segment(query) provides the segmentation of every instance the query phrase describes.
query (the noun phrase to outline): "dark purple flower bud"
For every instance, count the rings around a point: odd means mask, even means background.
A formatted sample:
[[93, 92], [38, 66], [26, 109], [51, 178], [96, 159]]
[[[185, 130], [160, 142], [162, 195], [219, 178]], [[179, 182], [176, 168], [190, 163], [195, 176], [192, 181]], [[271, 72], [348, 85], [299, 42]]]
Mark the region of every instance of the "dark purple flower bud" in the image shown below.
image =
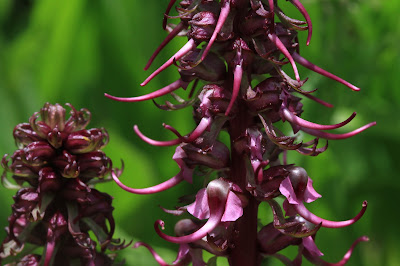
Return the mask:
[[188, 34], [189, 37], [194, 39], [196, 42], [207, 41], [210, 39], [215, 28], [215, 26], [217, 22], [217, 18], [216, 14], [213, 13], [208, 11], [203, 11], [194, 15], [190, 21], [188, 22], [190, 26], [191, 26], [190, 31]]
[[67, 136], [67, 135], [65, 132], [61, 131], [56, 127], [55, 127], [48, 133], [47, 137], [47, 141], [56, 149], [61, 147], [63, 143], [63, 142]]
[[76, 131], [70, 134], [69, 134], [64, 146], [70, 153], [75, 154], [79, 154], [86, 153], [98, 150], [103, 148], [108, 142], [108, 137], [109, 139], [108, 132], [103, 129], [99, 129], [95, 128], [93, 129]]
[[33, 130], [29, 123], [22, 123], [17, 125], [14, 129], [13, 134], [15, 140], [18, 147], [22, 149], [32, 142], [41, 140], [41, 139], [37, 133]]
[[38, 192], [40, 193], [44, 193], [50, 191], [51, 191], [55, 192], [59, 190], [62, 184], [61, 177], [50, 167], [45, 167], [47, 168], [42, 168], [39, 172], [39, 183]]
[[279, 187], [282, 181], [288, 176], [288, 172], [284, 166], [278, 165], [280, 166], [272, 166], [262, 172], [262, 180], [257, 183], [254, 187], [251, 186], [247, 188], [252, 194], [258, 198], [263, 201], [268, 199], [272, 199], [280, 195]]
[[83, 182], [78, 178], [72, 178], [74, 179], [69, 179], [64, 185], [62, 190], [59, 193], [62, 198], [69, 201], [81, 203], [86, 201], [86, 200], [88, 193], [90, 193], [91, 189], [88, 185]]
[[[9, 164], [9, 159], [7, 159], [8, 155], [6, 154], [3, 158], [1, 164], [5, 171], [8, 171], [12, 173], [14, 178], [25, 177], [28, 182], [29, 178], [33, 178], [38, 177], [38, 172], [41, 168], [41, 166], [33, 166], [29, 164], [26, 163], [25, 154], [24, 150], [17, 150], [11, 157], [11, 161], [12, 161], [11, 165], [7, 165]], [[3, 174], [6, 175], [6, 172]]]
[[79, 111], [76, 110], [70, 103], [65, 104], [71, 108], [70, 115], [69, 119], [65, 122], [65, 126], [64, 131], [68, 133], [84, 129], [89, 123], [91, 119], [91, 114], [88, 109], [83, 108]]
[[34, 210], [37, 206], [39, 202], [39, 194], [32, 188], [21, 188], [17, 193], [14, 197], [13, 196], [15, 202], [12, 206], [13, 212], [18, 213], [24, 214], [28, 214]]
[[282, 102], [280, 95], [282, 90], [285, 86], [282, 80], [273, 77], [266, 79], [257, 85], [253, 90], [249, 89], [246, 95], [246, 103], [250, 110], [257, 113], [262, 112], [267, 114], [268, 118], [272, 121], [277, 121], [279, 116], [278, 112], [281, 106]]
[[66, 178], [75, 178], [79, 176], [80, 172], [80, 166], [77, 161], [77, 156], [70, 154], [67, 150], [63, 150], [62, 154], [54, 158], [52, 162], [53, 164], [58, 170], [61, 175]]
[[95, 189], [91, 189], [84, 200], [84, 201], [81, 202], [80, 206], [79, 217], [87, 217], [107, 214], [105, 215], [111, 214], [114, 208], [113, 208], [111, 204], [112, 202], [112, 197], [106, 193], [102, 193]]
[[204, 60], [199, 63], [199, 57], [201, 50], [197, 49], [184, 56], [179, 60], [180, 64], [179, 68], [179, 72], [183, 81], [189, 82], [195, 79], [199, 79], [210, 82], [216, 82], [224, 79], [226, 75], [226, 67], [224, 61], [214, 53], [210, 53]]
[[80, 176], [83, 178], [90, 178], [97, 177], [102, 178], [111, 172], [112, 167], [112, 163], [110, 159], [106, 156], [104, 152], [100, 151], [91, 152], [78, 155], [77, 156], [80, 172]]
[[65, 122], [65, 109], [58, 103], [54, 105], [47, 103], [41, 108], [40, 113], [40, 115], [43, 122], [47, 124], [51, 129], [58, 128], [59, 132], [64, 130]]
[[230, 153], [226, 145], [220, 142], [216, 141], [211, 147], [203, 147], [205, 148], [195, 146], [191, 144], [185, 144], [181, 145], [182, 148], [186, 155], [183, 159], [188, 166], [203, 165], [209, 167], [213, 169], [219, 169], [223, 168], [228, 167]]
[[29, 122], [29, 123], [31, 127], [37, 134], [37, 135], [43, 139], [46, 139], [48, 134], [52, 129], [51, 127], [44, 122], [42, 121], [37, 121], [37, 120], [39, 117], [39, 113], [37, 112], [30, 117]]
[[[213, 116], [223, 114], [225, 113], [228, 107], [230, 94], [222, 87], [218, 85], [214, 84], [210, 84], [205, 86], [204, 86], [199, 96], [200, 101], [200, 105], [196, 113], [202, 116], [206, 115], [207, 116]], [[237, 112], [235, 105], [231, 111], [233, 113]]]
[[34, 166], [42, 166], [46, 164], [54, 157], [56, 153], [53, 147], [46, 142], [44, 141], [35, 141], [26, 146], [23, 150], [24, 152], [25, 158], [21, 158], [28, 164]]
[[256, 37], [260, 35], [265, 35], [265, 30], [267, 27], [268, 20], [265, 17], [259, 16], [255, 13], [250, 13], [250, 14], [246, 16], [243, 20], [243, 22], [239, 24], [239, 29], [242, 34], [252, 38]]

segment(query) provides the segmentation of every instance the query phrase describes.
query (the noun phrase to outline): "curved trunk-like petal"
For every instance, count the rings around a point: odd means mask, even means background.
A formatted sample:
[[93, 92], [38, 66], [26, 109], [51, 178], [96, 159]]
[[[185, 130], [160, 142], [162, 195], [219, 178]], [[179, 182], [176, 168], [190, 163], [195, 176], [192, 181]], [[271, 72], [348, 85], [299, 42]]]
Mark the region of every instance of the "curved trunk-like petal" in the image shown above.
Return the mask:
[[333, 105], [318, 98], [308, 93], [300, 93], [304, 96], [324, 106], [329, 108], [333, 108], [334, 107]]
[[[182, 252], [178, 253], [178, 256], [175, 261], [171, 264], [166, 263], [161, 257], [151, 246], [146, 243], [142, 242], [137, 242], [136, 244], [135, 242], [134, 248], [139, 248], [137, 247], [143, 246], [146, 248], [147, 248], [154, 258], [159, 265], [164, 266], [172, 266], [184, 265], [180, 263], [185, 260], [188, 256], [189, 252], [189, 248], [186, 249], [185, 252]], [[181, 251], [181, 250], [182, 249], [178, 250]]]
[[324, 76], [334, 80], [348, 87], [354, 91], [358, 91], [361, 89], [333, 74], [315, 65], [309, 61], [299, 55], [298, 53], [294, 52], [292, 55], [295, 61], [302, 65], [303, 66], [311, 70]]
[[122, 183], [114, 172], [112, 172], [112, 177], [117, 184], [123, 189], [131, 193], [138, 194], [151, 194], [160, 192], [166, 190], [175, 186], [184, 180], [182, 176], [180, 171], [180, 173], [170, 179], [159, 184], [151, 187], [143, 188], [140, 189], [136, 188], [131, 188], [127, 186]]
[[177, 0], [170, 0], [169, 4], [168, 5], [164, 14], [163, 23], [163, 29], [166, 29], [167, 21], [167, 20], [169, 13], [176, 1]]
[[156, 57], [163, 48], [175, 37], [183, 30], [186, 26], [181, 22], [171, 31], [158, 47], [152, 55], [144, 68], [144, 70], [147, 70], [150, 66]]
[[376, 125], [376, 122], [372, 122], [368, 124], [353, 131], [347, 133], [341, 134], [337, 134], [325, 132], [322, 132], [318, 130], [306, 128], [302, 127], [301, 130], [311, 135], [322, 138], [330, 140], [336, 140], [349, 138], [360, 133], [368, 128], [372, 127], [372, 126]]
[[203, 61], [208, 53], [217, 36], [217, 35], [221, 30], [229, 14], [230, 10], [230, 1], [226, 0], [225, 0], [221, 8], [220, 14], [214, 31], [209, 41], [207, 46], [204, 51], [201, 58], [201, 61]]
[[149, 82], [157, 75], [171, 65], [176, 61], [178, 60], [188, 53], [194, 48], [197, 46], [194, 40], [192, 39], [190, 39], [181, 49], [166, 62], [149, 76], [145, 81], [140, 84], [142, 86], [144, 86]]
[[332, 221], [321, 218], [312, 213], [304, 206], [303, 202], [298, 202], [300, 203], [291, 205], [296, 211], [298, 214], [308, 221], [316, 225], [322, 223], [322, 227], [331, 228], [339, 228], [348, 226], [354, 223], [360, 219], [362, 217], [366, 210], [367, 206], [367, 201], [363, 201], [362, 208], [360, 212], [353, 218], [349, 220], [343, 221]]
[[138, 102], [153, 99], [164, 95], [172, 92], [182, 87], [182, 88], [186, 89], [188, 83], [183, 81], [180, 79], [176, 81], [163, 88], [148, 94], [140, 96], [134, 97], [124, 98], [126, 97], [118, 97], [110, 95], [106, 93], [104, 95], [110, 99], [122, 102]]
[[310, 122], [299, 117], [295, 115], [288, 109], [284, 107], [281, 109], [283, 114], [284, 118], [290, 122], [302, 127], [303, 127], [316, 130], [327, 130], [336, 129], [341, 127], [349, 123], [356, 115], [355, 111], [349, 118], [342, 122], [337, 124], [331, 125], [323, 125]]
[[212, 231], [219, 225], [224, 214], [227, 202], [230, 189], [229, 183], [226, 182], [220, 179], [217, 179], [212, 181], [208, 184], [207, 189], [208, 202], [210, 210], [210, 217], [206, 223], [203, 226], [193, 233], [188, 235], [176, 237], [167, 235], [162, 232], [159, 227], [160, 225], [164, 230], [164, 222], [161, 220], [157, 220], [154, 225], [155, 230], [160, 237], [170, 242], [174, 243], [183, 244], [193, 242], [201, 239], [206, 236]]
[[330, 263], [323, 260], [319, 257], [313, 256], [308, 250], [304, 250], [303, 253], [306, 258], [312, 263], [316, 265], [331, 266], [342, 266], [346, 264], [350, 258], [355, 247], [358, 243], [363, 242], [369, 241], [369, 238], [365, 236], [361, 236], [353, 242], [353, 243], [342, 259], [339, 262], [335, 263]]
[[215, 212], [214, 215], [210, 215], [210, 217], [204, 225], [195, 232], [191, 234], [179, 237], [169, 236], [165, 234], [160, 230], [159, 226], [163, 227], [164, 229], [164, 222], [160, 220], [157, 220], [154, 226], [155, 229], [158, 235], [162, 238], [170, 242], [180, 244], [188, 243], [196, 241], [201, 239], [206, 236], [217, 227], [220, 222], [223, 215], [225, 209], [223, 205], [221, 207], [216, 214]]
[[207, 129], [210, 125], [212, 121], [212, 119], [208, 117], [204, 117], [200, 122], [198, 126], [187, 136], [182, 137], [178, 132], [171, 127], [167, 125], [165, 127], [170, 130], [174, 133], [180, 138], [178, 139], [167, 141], [157, 141], [149, 138], [142, 134], [139, 130], [137, 125], [134, 126], [134, 130], [137, 135], [144, 141], [150, 144], [150, 145], [159, 146], [171, 146], [179, 144], [183, 142], [188, 143], [189, 143], [195, 140], [203, 134]]
[[292, 56], [289, 52], [285, 46], [279, 38], [275, 33], [270, 33], [269, 32], [268, 37], [284, 55], [289, 61], [294, 71], [296, 80], [299, 82], [300, 82], [300, 78], [297, 67]]
[[311, 39], [312, 33], [312, 26], [311, 19], [308, 13], [304, 7], [299, 0], [290, 0], [293, 4], [300, 12], [304, 17], [307, 23], [308, 31], [308, 35], [306, 44], [309, 45]]

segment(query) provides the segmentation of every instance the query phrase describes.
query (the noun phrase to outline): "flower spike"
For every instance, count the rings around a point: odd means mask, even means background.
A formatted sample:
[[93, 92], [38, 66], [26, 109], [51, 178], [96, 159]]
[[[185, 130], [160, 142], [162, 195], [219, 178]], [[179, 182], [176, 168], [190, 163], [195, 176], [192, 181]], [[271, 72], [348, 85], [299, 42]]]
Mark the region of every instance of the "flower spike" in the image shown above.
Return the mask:
[[174, 61], [178, 60], [188, 53], [197, 46], [194, 40], [192, 39], [190, 39], [179, 51], [160, 67], [149, 76], [145, 81], [140, 84], [142, 86], [144, 86], [149, 82], [156, 76], [161, 72], [174, 63]]
[[[300, 13], [302, 20], [293, 19], [285, 14], [279, 6], [284, 0], [168, 0], [162, 26], [169, 33], [151, 56], [145, 67], [146, 71], [161, 51], [177, 36], [186, 36], [187, 43], [177, 52], [145, 79], [141, 86], [145, 85], [161, 72], [173, 64], [177, 67], [180, 76], [178, 80], [158, 90], [136, 97], [117, 97], [106, 94], [109, 99], [125, 102], [152, 100], [156, 106], [164, 110], [177, 110], [191, 105], [193, 109], [192, 116], [197, 126], [186, 136], [170, 125], [163, 124], [164, 128], [174, 134], [171, 140], [161, 141], [151, 139], [143, 134], [135, 124], [134, 131], [146, 143], [156, 146], [177, 146], [172, 158], [181, 170], [173, 177], [157, 185], [146, 188], [130, 188], [120, 181], [120, 171], [109, 169], [110, 176], [120, 187], [129, 192], [140, 194], [149, 194], [164, 191], [184, 181], [192, 183], [194, 176], [204, 179], [202, 186], [195, 195], [186, 195], [179, 198], [179, 206], [171, 210], [162, 208], [166, 213], [174, 215], [191, 214], [192, 218], [181, 218], [175, 225], [173, 234], [167, 235], [164, 229], [164, 221], [158, 219], [154, 225], [155, 232], [165, 240], [180, 245], [176, 260], [170, 263], [165, 262], [149, 244], [137, 242], [135, 248], [142, 246], [148, 249], [160, 266], [215, 265], [218, 256], [226, 256], [230, 265], [261, 265], [262, 256], [274, 256], [288, 265], [300, 265], [305, 258], [318, 265], [342, 265], [347, 262], [355, 245], [361, 241], [367, 241], [366, 237], [358, 238], [340, 262], [331, 264], [320, 259], [323, 254], [316, 245], [315, 239], [320, 227], [339, 228], [353, 224], [364, 215], [368, 204], [365, 200], [361, 210], [353, 219], [342, 221], [331, 221], [317, 217], [304, 206], [322, 196], [313, 188], [313, 181], [304, 169], [290, 161], [289, 152], [294, 151], [306, 156], [316, 156], [328, 149], [328, 143], [321, 145], [321, 139], [343, 139], [351, 137], [374, 125], [370, 123], [350, 132], [340, 134], [328, 132], [345, 126], [355, 118], [355, 112], [346, 119], [335, 124], [318, 124], [301, 118], [304, 112], [302, 98], [308, 98], [330, 109], [333, 105], [312, 95], [318, 88], [303, 89], [308, 78], [300, 79], [298, 64], [345, 85], [355, 91], [361, 90], [346, 81], [316, 66], [300, 56], [298, 31], [308, 31], [306, 45], [310, 44], [313, 28], [310, 16], [300, 0], [287, 0]], [[36, 167], [56, 153], [58, 157], [57, 162], [63, 170], [62, 175], [70, 179], [88, 171], [76, 162], [80, 155], [73, 152], [101, 146], [101, 140], [93, 133], [78, 134], [92, 136], [91, 140], [67, 138], [67, 146], [62, 135], [38, 121], [33, 116], [29, 124], [20, 127], [15, 133], [23, 150], [2, 163], [14, 174], [17, 185], [27, 181], [31, 185]], [[257, 217], [259, 203], [269, 201], [273, 214], [273, 221], [260, 229]], [[39, 189], [52, 189], [58, 185], [51, 182], [53, 174], [42, 171], [40, 177], [46, 176]], [[298, 254], [293, 260], [278, 253], [290, 245], [298, 245]], [[278, 125], [287, 121], [290, 125], [294, 135], [286, 136]], [[73, 147], [71, 154], [59, 156], [56, 150], [66, 146]], [[223, 130], [229, 134], [230, 145], [218, 141]], [[180, 88], [186, 89], [192, 83], [192, 88], [183, 98], [174, 93]], [[52, 146], [29, 145], [46, 137]], [[173, 101], [159, 104], [157, 98], [166, 95], [173, 97]], [[299, 130], [312, 135], [313, 139], [309, 141], [303, 140]], [[205, 263], [202, 257], [204, 250], [214, 255]], [[10, 230], [14, 232], [14, 238], [18, 238], [18, 222]], [[290, 76], [283, 71], [285, 64], [294, 71]], [[69, 189], [73, 192], [64, 197], [88, 193]], [[90, 164], [95, 156], [91, 155], [85, 167], [90, 169]], [[275, 198], [285, 196], [283, 203], [278, 203]], [[167, 25], [169, 19], [180, 20], [176, 23]], [[175, 6], [178, 15], [169, 16]], [[28, 156], [29, 152], [39, 158]], [[54, 126], [59, 119], [53, 119]]]
[[230, 10], [230, 2], [229, 0], [225, 0], [222, 5], [219, 17], [214, 31], [202, 55], [201, 60], [203, 61], [207, 55], [218, 34], [221, 30], [229, 14]]
[[333, 74], [315, 65], [309, 61], [299, 55], [298, 53], [294, 52], [292, 55], [295, 61], [302, 65], [303, 66], [313, 71], [331, 79], [343, 84], [344, 85], [348, 87], [354, 91], [358, 91], [361, 89]]
[[124, 98], [126, 97], [118, 97], [110, 95], [106, 93], [104, 95], [110, 99], [122, 102], [138, 102], [152, 99], [163, 96], [176, 90], [180, 88], [182, 88], [186, 89], [188, 83], [183, 81], [180, 79], [163, 88], [148, 94], [136, 97]]

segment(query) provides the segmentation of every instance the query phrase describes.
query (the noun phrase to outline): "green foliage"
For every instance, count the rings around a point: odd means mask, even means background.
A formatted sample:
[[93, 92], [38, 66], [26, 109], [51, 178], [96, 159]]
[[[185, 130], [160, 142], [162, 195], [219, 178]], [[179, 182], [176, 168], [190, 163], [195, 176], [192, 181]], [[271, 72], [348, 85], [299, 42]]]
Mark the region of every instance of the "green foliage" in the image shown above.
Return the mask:
[[[142, 187], [158, 183], [176, 174], [179, 170], [172, 160], [173, 148], [155, 148], [141, 142], [131, 129], [137, 123], [143, 132], [152, 137], [165, 140], [174, 137], [160, 126], [163, 121], [183, 132], [189, 132], [192, 126], [190, 110], [169, 113], [159, 110], [150, 102], [130, 104], [114, 102], [104, 97], [104, 91], [117, 96], [136, 96], [162, 87], [176, 79], [177, 75], [173, 69], [162, 74], [143, 89], [139, 85], [148, 73], [142, 70], [147, 60], [166, 34], [160, 28], [166, 1], [100, 0], [96, 1], [80, 0], [59, 1], [47, 0], [1, 0], [0, 5], [0, 121], [2, 127], [0, 142], [0, 154], [11, 153], [15, 148], [12, 139], [12, 130], [17, 123], [26, 122], [31, 114], [42, 106], [45, 101], [62, 103], [69, 102], [78, 108], [87, 107], [93, 114], [92, 127], [106, 127], [110, 134], [110, 144], [105, 151], [118, 168], [120, 159], [125, 160], [125, 171], [120, 180], [131, 186]], [[315, 181], [316, 190], [325, 196], [310, 207], [317, 215], [333, 219], [343, 219], [354, 216], [364, 199], [370, 201], [367, 213], [357, 224], [345, 229], [321, 230], [316, 241], [322, 252], [326, 251], [328, 261], [338, 261], [353, 240], [364, 234], [370, 235], [371, 242], [360, 244], [351, 260], [351, 265], [400, 265], [400, 256], [397, 251], [399, 230], [395, 203], [400, 189], [398, 156], [400, 124], [398, 117], [400, 94], [396, 84], [400, 63], [398, 44], [400, 40], [400, 2], [396, 0], [346, 1], [342, 0], [320, 1], [303, 0], [303, 3], [309, 11], [314, 25], [314, 34], [309, 48], [305, 46], [306, 33], [300, 35], [302, 56], [362, 88], [361, 92], [352, 92], [342, 85], [300, 69], [302, 77], [310, 77], [306, 89], [321, 88], [315, 95], [334, 104], [335, 109], [320, 111], [321, 107], [313, 102], [306, 105], [304, 118], [318, 122], [334, 122], [356, 110], [359, 116], [347, 128], [348, 130], [371, 121], [379, 122], [376, 126], [351, 139], [331, 142], [328, 151], [315, 158], [304, 158], [296, 154], [289, 154], [289, 161], [304, 167]], [[165, 219], [168, 233], [172, 232], [175, 218], [165, 214], [157, 207], [160, 203], [169, 209], [176, 205], [176, 195], [189, 193], [187, 185], [153, 196], [132, 195], [120, 189], [112, 182], [98, 187], [115, 196], [115, 217], [119, 235], [129, 241], [133, 239], [155, 244], [157, 251], [172, 261], [175, 255], [168, 250], [178, 248], [159, 239], [153, 230], [152, 223], [157, 219]], [[143, 248], [133, 250], [129, 248], [121, 253], [130, 265], [156, 265], [148, 251]], [[0, 228], [6, 227], [13, 193], [1, 187], [0, 198], [3, 210], [0, 214]], [[161, 64], [179, 48], [182, 42], [174, 41], [157, 58], [150, 70]]]

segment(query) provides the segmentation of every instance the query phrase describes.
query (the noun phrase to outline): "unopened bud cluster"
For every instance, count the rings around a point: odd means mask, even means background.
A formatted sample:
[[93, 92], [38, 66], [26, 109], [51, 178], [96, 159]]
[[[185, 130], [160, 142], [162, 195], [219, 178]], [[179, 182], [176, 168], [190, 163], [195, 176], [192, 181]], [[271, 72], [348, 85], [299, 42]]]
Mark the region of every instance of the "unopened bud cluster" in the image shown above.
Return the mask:
[[[90, 184], [107, 179], [112, 169], [112, 162], [101, 149], [108, 143], [108, 133], [102, 128], [85, 129], [90, 122], [91, 114], [87, 109], [76, 110], [72, 105], [66, 104], [71, 110], [67, 120], [66, 109], [58, 104], [53, 105], [46, 103], [41, 110], [30, 118], [28, 123], [23, 123], [16, 126], [13, 133], [18, 149], [11, 156], [5, 155], [1, 163], [5, 170], [2, 176], [2, 182], [6, 187], [19, 189], [15, 196], [6, 237], [1, 247], [1, 259], [18, 261], [24, 265], [68, 265], [75, 261], [87, 265], [108, 265], [112, 262], [112, 258], [105, 254], [106, 249], [114, 250], [122, 247], [118, 240], [112, 240], [115, 225], [112, 213], [112, 197], [95, 189]], [[19, 258], [14, 256], [23, 251], [26, 244], [30, 247], [44, 247], [43, 254], [32, 253]], [[91, 230], [96, 236], [100, 249], [95, 240], [89, 236]], [[12, 174], [10, 179], [7, 174]]]

